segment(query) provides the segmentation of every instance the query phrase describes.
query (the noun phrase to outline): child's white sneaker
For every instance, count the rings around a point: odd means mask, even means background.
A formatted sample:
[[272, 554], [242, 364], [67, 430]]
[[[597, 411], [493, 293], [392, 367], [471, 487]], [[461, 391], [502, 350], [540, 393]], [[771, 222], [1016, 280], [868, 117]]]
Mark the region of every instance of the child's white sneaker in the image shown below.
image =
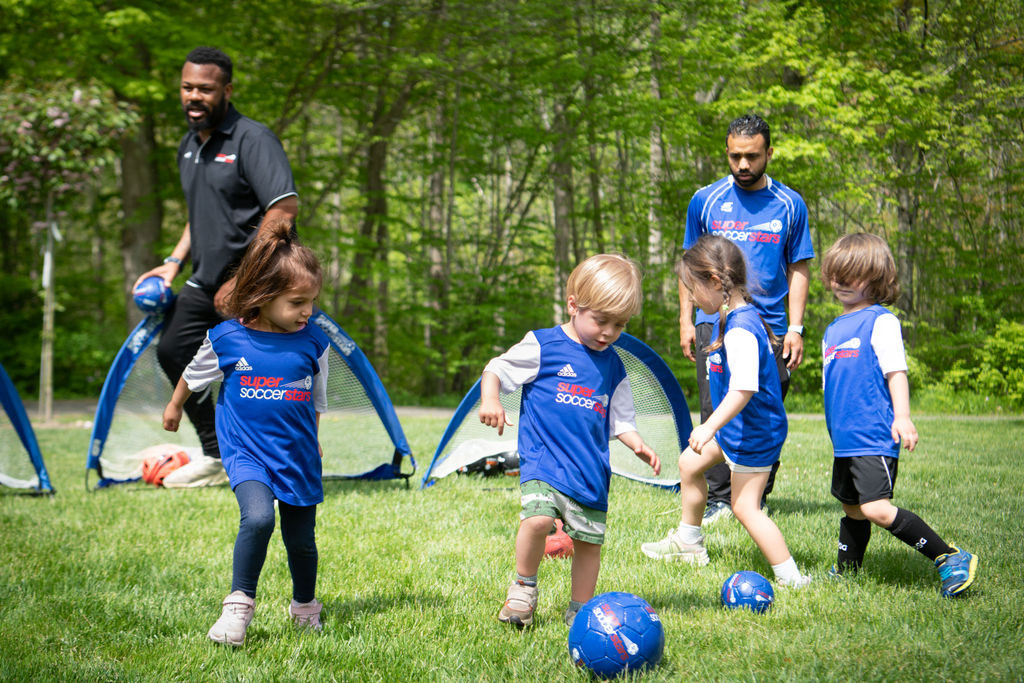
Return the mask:
[[673, 561], [678, 560], [701, 566], [709, 564], [709, 556], [703, 542], [703, 536], [696, 544], [685, 543], [679, 540], [676, 530], [672, 529], [665, 538], [658, 541], [641, 544], [641, 550], [649, 558]]
[[806, 574], [801, 574], [799, 577], [787, 580], [780, 579], [776, 580], [779, 587], [797, 589], [802, 588], [808, 585], [812, 582], [812, 577]]
[[288, 608], [288, 613], [293, 622], [297, 626], [307, 628], [313, 631], [321, 631], [322, 627], [320, 620], [320, 616], [323, 605], [315, 599], [307, 603], [298, 603], [293, 599]]
[[222, 614], [208, 632], [208, 637], [216, 642], [234, 646], [239, 646], [243, 645], [247, 628], [254, 616], [254, 600], [246, 595], [241, 591], [234, 591], [223, 600]]

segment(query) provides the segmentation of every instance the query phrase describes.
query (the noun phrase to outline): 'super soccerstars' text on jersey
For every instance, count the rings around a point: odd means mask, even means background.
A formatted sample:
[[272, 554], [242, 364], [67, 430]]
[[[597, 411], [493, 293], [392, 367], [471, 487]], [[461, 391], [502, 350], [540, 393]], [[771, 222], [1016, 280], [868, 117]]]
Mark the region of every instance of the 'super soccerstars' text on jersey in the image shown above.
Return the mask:
[[180, 178], [188, 207], [193, 272], [188, 281], [189, 285], [214, 292], [229, 276], [231, 268], [240, 261], [267, 208], [284, 198], [297, 194], [288, 159], [279, 140], [267, 127], [241, 114], [230, 104], [224, 119], [204, 143], [195, 131], [188, 132], [181, 141], [177, 156]]
[[228, 320], [210, 330], [200, 349], [182, 375], [191, 391], [201, 391], [215, 381], [221, 381], [216, 412], [216, 430], [224, 466], [232, 488], [245, 481], [259, 481], [267, 485], [279, 501], [298, 506], [315, 505], [323, 501], [321, 460], [318, 445], [316, 413], [325, 411], [329, 340], [319, 328], [309, 325], [293, 333], [273, 333], [249, 329], [236, 320]]
[[636, 430], [633, 399], [626, 371], [618, 354], [612, 347], [597, 352], [568, 337], [560, 326], [527, 333], [523, 340], [487, 365], [485, 370], [498, 376], [503, 394], [523, 388], [518, 430], [521, 482], [540, 480], [587, 507], [606, 511], [611, 471], [609, 444], [610, 436]]
[[[758, 310], [777, 335], [784, 335], [787, 328], [785, 301], [788, 290], [787, 268], [789, 264], [815, 257], [809, 230], [806, 206], [800, 194], [766, 175], [767, 185], [760, 190], [748, 191], [738, 186], [731, 175], [696, 191], [688, 207], [684, 249], [690, 249], [702, 234], [709, 233], [727, 238], [739, 247], [747, 259], [747, 288]], [[697, 307], [696, 323], [715, 323], [718, 314], [707, 315]]]
[[[781, 386], [776, 362], [767, 332], [754, 306], [746, 305], [731, 311], [726, 320], [724, 345], [710, 352], [708, 356], [709, 388], [713, 406], [718, 407], [733, 384], [732, 371], [737, 364], [756, 369], [756, 388], [752, 378], [740, 389], [756, 391], [741, 411], [717, 432], [716, 440], [732, 462], [743, 466], [760, 467], [774, 464], [778, 459], [788, 432], [788, 420], [783, 406]], [[711, 339], [718, 339], [718, 327], [717, 322]], [[743, 354], [742, 358], [730, 358]]]
[[826, 421], [836, 457], [851, 457], [871, 455], [899, 456], [900, 443], [893, 440], [891, 430], [894, 419], [894, 409], [886, 378], [887, 373], [907, 369], [899, 322], [889, 310], [876, 304], [857, 311], [839, 316], [827, 327], [822, 343], [824, 404]]

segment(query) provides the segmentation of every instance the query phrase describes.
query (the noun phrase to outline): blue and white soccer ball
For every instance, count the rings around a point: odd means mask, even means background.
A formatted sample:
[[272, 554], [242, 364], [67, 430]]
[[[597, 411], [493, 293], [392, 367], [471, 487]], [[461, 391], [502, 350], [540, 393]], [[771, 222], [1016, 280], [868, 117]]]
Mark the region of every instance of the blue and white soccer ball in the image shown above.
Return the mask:
[[759, 573], [752, 571], [740, 571], [733, 574], [726, 580], [721, 589], [721, 603], [728, 608], [747, 608], [756, 613], [762, 613], [768, 611], [774, 602], [774, 591], [768, 580]]
[[143, 280], [133, 291], [134, 300], [139, 309], [148, 314], [164, 312], [174, 300], [173, 291], [166, 284], [162, 277], [152, 276]]
[[568, 634], [568, 647], [574, 663], [589, 669], [597, 676], [608, 678], [630, 671], [636, 671], [657, 665], [661, 659], [664, 647], [664, 632], [662, 624], [655, 610], [641, 598], [628, 592], [610, 592], [596, 596], [582, 606], [575, 618]]

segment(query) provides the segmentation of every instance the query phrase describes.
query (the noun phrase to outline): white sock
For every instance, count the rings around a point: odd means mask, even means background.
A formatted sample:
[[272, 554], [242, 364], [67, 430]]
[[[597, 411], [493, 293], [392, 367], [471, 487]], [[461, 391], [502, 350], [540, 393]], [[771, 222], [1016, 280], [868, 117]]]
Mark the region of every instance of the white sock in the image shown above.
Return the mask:
[[690, 544], [696, 544], [702, 542], [703, 538], [700, 526], [689, 525], [684, 523], [680, 523], [676, 531], [677, 539], [683, 543]]
[[772, 566], [776, 579], [785, 583], [795, 581], [802, 577], [794, 559], [791, 555], [787, 560], [780, 564]]

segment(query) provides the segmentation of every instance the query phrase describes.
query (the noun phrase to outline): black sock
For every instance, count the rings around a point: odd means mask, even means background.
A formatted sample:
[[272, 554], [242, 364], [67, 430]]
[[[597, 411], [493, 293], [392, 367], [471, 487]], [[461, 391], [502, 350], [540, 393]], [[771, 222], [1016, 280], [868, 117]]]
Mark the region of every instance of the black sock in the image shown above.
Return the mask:
[[920, 518], [914, 513], [897, 507], [897, 514], [893, 523], [887, 530], [903, 542], [913, 547], [933, 561], [941, 555], [956, 552], [945, 541]]
[[855, 572], [860, 569], [871, 534], [871, 523], [867, 520], [858, 520], [845, 515], [840, 521], [838, 550], [836, 566], [839, 573], [849, 570]]

